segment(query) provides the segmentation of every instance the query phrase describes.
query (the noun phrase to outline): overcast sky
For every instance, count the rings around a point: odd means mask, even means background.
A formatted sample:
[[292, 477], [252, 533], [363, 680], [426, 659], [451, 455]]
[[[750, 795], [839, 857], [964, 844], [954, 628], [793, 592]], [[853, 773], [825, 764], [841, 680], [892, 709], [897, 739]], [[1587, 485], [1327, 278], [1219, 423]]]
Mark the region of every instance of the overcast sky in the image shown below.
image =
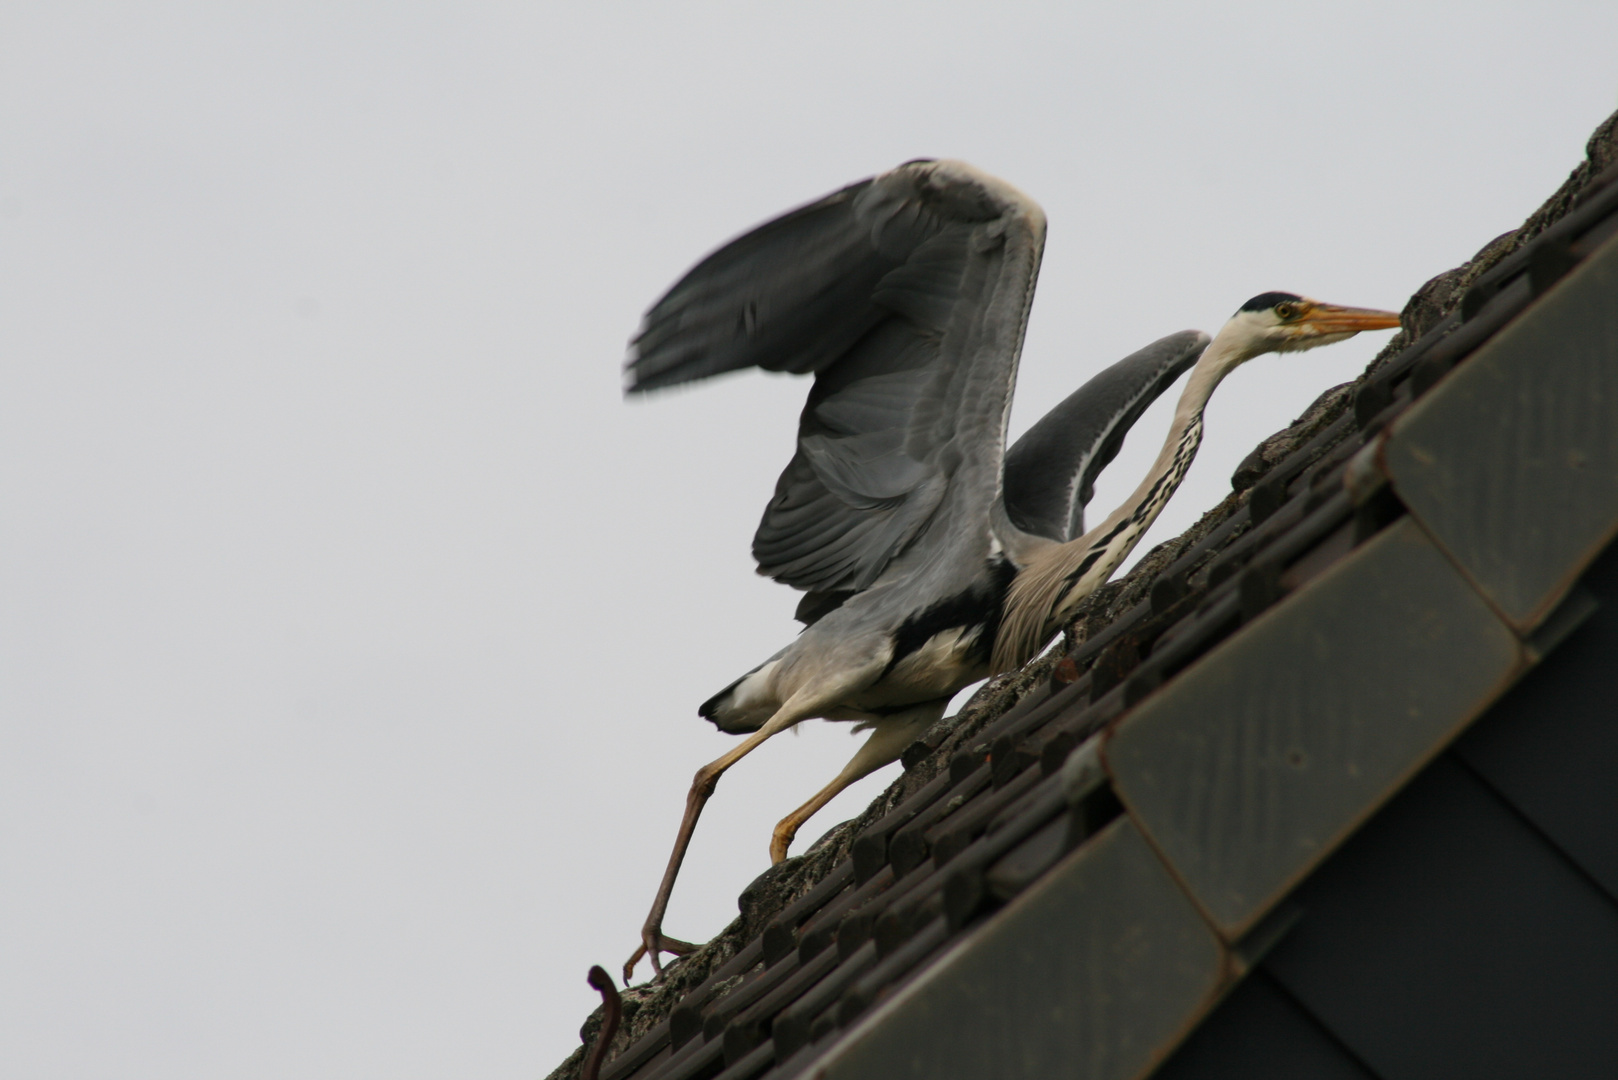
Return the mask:
[[[1521, 221], [1577, 164], [1588, 132], [1618, 105], [1618, 4], [1592, 3], [855, 4], [339, 4], [3, 4], [0, 31], [0, 1074], [25, 1080], [540, 1077], [576, 1046], [592, 962], [615, 971], [635, 945], [693, 770], [731, 745], [694, 715], [698, 703], [792, 638], [795, 593], [753, 575], [748, 541], [790, 447], [804, 382], [751, 374], [627, 404], [619, 392], [623, 346], [645, 307], [700, 255], [763, 218], [913, 156], [958, 156], [1009, 179], [1045, 205], [1051, 229], [1012, 423], [1018, 432], [1095, 370], [1166, 332], [1217, 327], [1249, 295], [1281, 288], [1340, 303], [1399, 308], [1414, 288]], [[702, 822], [666, 924], [673, 935], [705, 939], [732, 918], [738, 891], [766, 866], [770, 827], [834, 774], [856, 745], [843, 725], [777, 738], [726, 777]], [[1230, 379], [1212, 404], [1202, 457], [1140, 552], [1216, 504], [1251, 446], [1365, 365], [1387, 334], [1299, 356], [1261, 358]], [[1168, 423], [1166, 406], [1147, 413], [1092, 504], [1102, 514], [1137, 481]], [[799, 849], [880, 791], [891, 769], [838, 800], [803, 830]]]

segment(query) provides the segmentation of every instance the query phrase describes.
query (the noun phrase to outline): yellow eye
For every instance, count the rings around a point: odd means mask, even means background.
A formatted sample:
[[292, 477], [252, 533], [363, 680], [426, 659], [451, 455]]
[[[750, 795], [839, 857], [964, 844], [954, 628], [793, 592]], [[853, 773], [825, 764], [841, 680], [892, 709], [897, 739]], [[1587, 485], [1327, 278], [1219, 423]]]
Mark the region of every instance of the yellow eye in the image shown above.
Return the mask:
[[1276, 305], [1273, 309], [1277, 316], [1284, 321], [1290, 320], [1296, 317], [1299, 313], [1296, 305], [1290, 302], [1283, 302]]

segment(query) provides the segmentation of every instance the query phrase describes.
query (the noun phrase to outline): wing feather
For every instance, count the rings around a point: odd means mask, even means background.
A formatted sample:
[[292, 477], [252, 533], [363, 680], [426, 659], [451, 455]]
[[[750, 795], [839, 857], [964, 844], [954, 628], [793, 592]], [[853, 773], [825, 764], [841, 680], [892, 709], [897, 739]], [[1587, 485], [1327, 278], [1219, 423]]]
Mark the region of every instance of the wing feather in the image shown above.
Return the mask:
[[[871, 180], [854, 184], [760, 227], [705, 258], [652, 307], [632, 344], [627, 368], [631, 392], [655, 389], [751, 366], [816, 375], [800, 421], [797, 453], [782, 473], [752, 547], [761, 573], [815, 594], [841, 594], [868, 588], [920, 545], [932, 545], [916, 564], [970, 576], [988, 554], [990, 505], [998, 498], [1005, 419], [1044, 238], [1044, 218], [1036, 204], [1006, 184], [957, 162], [913, 162]], [[950, 520], [967, 522], [963, 530], [929, 528], [946, 510]]]
[[1092, 496], [1097, 475], [1113, 460], [1135, 421], [1182, 373], [1194, 364], [1208, 343], [1208, 335], [1199, 331], [1185, 331], [1160, 339], [1098, 373], [1030, 428], [1007, 452], [1005, 460], [1004, 497], [1006, 512], [1015, 526], [1035, 535], [1063, 543], [1084, 535], [1084, 511]]

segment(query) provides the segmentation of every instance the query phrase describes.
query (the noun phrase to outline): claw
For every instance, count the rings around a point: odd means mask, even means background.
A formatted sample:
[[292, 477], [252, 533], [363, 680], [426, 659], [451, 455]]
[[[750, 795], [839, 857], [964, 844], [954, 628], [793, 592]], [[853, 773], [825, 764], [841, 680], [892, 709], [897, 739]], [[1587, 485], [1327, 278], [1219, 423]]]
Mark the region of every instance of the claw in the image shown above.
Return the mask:
[[698, 949], [701, 945], [665, 936], [658, 927], [649, 927], [643, 930], [642, 942], [626, 963], [623, 970], [625, 985], [631, 982], [634, 969], [642, 958], [649, 958], [654, 972], [654, 981], [662, 976], [663, 971], [660, 959], [661, 955], [666, 953], [677, 957], [686, 955]]
[[647, 953], [646, 945], [642, 944], [635, 951], [625, 964], [623, 970], [623, 980], [626, 986], [632, 983], [634, 970], [638, 963]]

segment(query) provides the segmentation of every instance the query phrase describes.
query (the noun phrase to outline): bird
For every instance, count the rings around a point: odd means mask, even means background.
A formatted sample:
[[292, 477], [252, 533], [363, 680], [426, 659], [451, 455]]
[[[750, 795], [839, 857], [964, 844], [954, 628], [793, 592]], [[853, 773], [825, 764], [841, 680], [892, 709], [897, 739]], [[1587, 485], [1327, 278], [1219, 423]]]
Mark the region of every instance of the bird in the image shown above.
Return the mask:
[[[1220, 381], [1240, 364], [1266, 352], [1303, 350], [1400, 323], [1396, 313], [1326, 304], [1293, 293], [1267, 292], [1244, 303], [1214, 339], [1197, 330], [1167, 336], [1107, 369], [1051, 411], [1007, 451], [1005, 436], [1021, 349], [1046, 236], [1046, 216], [1035, 201], [1010, 184], [959, 160], [917, 159], [827, 195], [759, 226], [705, 257], [649, 309], [629, 347], [625, 392], [640, 394], [749, 367], [815, 376], [799, 422], [796, 449], [764, 511], [751, 548], [760, 573], [805, 593], [796, 614], [806, 626], [795, 640], [703, 703], [698, 714], [743, 741], [695, 774], [671, 855], [636, 949], [623, 969], [627, 983], [643, 955], [661, 977], [661, 954], [683, 955], [699, 946], [664, 934], [661, 921], [697, 820], [723, 772], [772, 736], [810, 718], [854, 722], [870, 735], [838, 776], [775, 827], [770, 846], [772, 862], [782, 862], [799, 827], [843, 788], [893, 760], [934, 722], [960, 688], [1026, 662], [1060, 630], [1064, 618], [1125, 559], [1181, 482], [1201, 442], [1203, 409]], [[1141, 413], [1188, 366], [1191, 371], [1162, 450], [1131, 498], [1091, 530], [1083, 522], [1095, 479]]]

